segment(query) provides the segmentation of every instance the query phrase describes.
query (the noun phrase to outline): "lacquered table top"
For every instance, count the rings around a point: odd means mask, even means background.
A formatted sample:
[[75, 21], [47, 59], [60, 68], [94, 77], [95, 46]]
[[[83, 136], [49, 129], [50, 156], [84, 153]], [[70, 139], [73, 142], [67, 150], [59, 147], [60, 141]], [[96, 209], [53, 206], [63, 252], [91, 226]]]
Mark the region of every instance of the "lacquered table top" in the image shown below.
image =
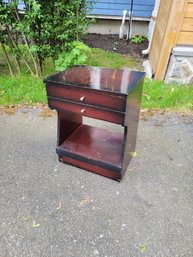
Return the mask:
[[144, 79], [145, 73], [138, 71], [132, 71], [128, 69], [122, 69], [124, 70], [105, 68], [99, 67], [81, 66], [77, 66], [58, 73], [45, 79], [44, 82], [54, 82], [59, 84], [62, 86], [68, 85], [84, 87], [89, 89], [93, 89], [97, 90], [106, 91], [122, 94], [128, 94], [140, 81]]

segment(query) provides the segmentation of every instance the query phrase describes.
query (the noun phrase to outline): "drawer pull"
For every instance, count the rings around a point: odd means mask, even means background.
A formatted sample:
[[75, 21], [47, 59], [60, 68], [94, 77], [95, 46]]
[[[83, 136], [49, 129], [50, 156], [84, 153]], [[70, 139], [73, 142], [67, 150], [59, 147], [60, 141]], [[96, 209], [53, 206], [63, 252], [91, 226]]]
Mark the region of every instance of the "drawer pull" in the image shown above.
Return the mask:
[[85, 109], [81, 109], [81, 113], [84, 113], [85, 111]]
[[80, 97], [80, 101], [83, 101], [85, 98], [85, 96], [81, 96], [83, 97]]

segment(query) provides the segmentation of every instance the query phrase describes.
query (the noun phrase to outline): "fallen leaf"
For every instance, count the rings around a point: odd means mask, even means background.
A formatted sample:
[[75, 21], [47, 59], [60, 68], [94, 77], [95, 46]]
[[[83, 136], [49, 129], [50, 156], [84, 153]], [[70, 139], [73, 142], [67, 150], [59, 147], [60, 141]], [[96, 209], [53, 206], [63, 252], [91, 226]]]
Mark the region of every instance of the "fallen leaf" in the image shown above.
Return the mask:
[[39, 115], [40, 117], [47, 118], [55, 116], [55, 112], [53, 112], [53, 111], [48, 109], [44, 109], [44, 111], [43, 109]]
[[25, 215], [21, 218], [25, 221], [29, 221], [32, 217], [29, 215]]
[[34, 222], [36, 221], [33, 221], [32, 226], [34, 228], [41, 226], [39, 225], [41, 224]]
[[56, 209], [57, 210], [61, 209], [62, 208], [62, 204], [61, 201]]
[[91, 197], [90, 196], [86, 196], [85, 199], [84, 199], [80, 202], [79, 207], [84, 207], [91, 202]]
[[130, 153], [132, 157], [136, 157], [137, 155], [137, 153], [135, 152], [130, 152]]
[[146, 245], [145, 244], [141, 244], [140, 247], [141, 254], [142, 252], [143, 254], [146, 250]]

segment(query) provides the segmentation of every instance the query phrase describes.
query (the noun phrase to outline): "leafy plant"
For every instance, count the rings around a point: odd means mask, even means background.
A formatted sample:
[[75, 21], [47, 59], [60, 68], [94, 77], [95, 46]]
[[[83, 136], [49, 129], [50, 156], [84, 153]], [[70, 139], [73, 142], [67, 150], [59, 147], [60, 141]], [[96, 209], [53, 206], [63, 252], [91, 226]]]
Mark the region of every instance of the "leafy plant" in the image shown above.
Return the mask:
[[58, 58], [55, 62], [55, 68], [57, 71], [61, 71], [66, 69], [75, 65], [79, 65], [84, 64], [87, 58], [88, 58], [88, 54], [91, 53], [91, 49], [86, 45], [83, 43], [79, 41], [74, 41], [71, 43], [67, 44], [66, 51], [60, 54], [59, 54]]
[[144, 41], [148, 39], [144, 36], [136, 35], [131, 37], [131, 42], [136, 44], [140, 44], [144, 42]]
[[[81, 36], [85, 33], [90, 21], [87, 17], [88, 12], [92, 6], [92, 0], [89, 1], [85, 0], [72, 0], [74, 1], [64, 0], [51, 1], [43, 0], [23, 0], [24, 8], [21, 14], [19, 7], [20, 0], [12, 0], [6, 1], [0, 0], [0, 41], [9, 70], [11, 75], [14, 76], [14, 70], [9, 55], [6, 51], [6, 44], [10, 47], [11, 51], [14, 56], [17, 70], [19, 71], [21, 61], [25, 64], [30, 73], [35, 76], [42, 76], [44, 61], [45, 63], [46, 58], [50, 57], [54, 60], [58, 59], [59, 54], [67, 50], [66, 46], [70, 43], [76, 40], [79, 40]], [[27, 51], [27, 55], [24, 55], [18, 42], [22, 42]]]

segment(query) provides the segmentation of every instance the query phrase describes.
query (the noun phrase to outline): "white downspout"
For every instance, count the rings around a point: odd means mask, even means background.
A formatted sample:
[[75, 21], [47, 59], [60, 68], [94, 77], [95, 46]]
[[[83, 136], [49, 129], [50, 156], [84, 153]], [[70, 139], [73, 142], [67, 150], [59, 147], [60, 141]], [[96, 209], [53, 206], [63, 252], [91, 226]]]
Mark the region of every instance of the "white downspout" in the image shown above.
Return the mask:
[[142, 51], [142, 54], [145, 55], [149, 54], [149, 53], [151, 46], [153, 36], [156, 20], [159, 7], [160, 1], [161, 0], [156, 0], [155, 3], [154, 10], [152, 12], [152, 17], [151, 17], [148, 29], [148, 33], [149, 43], [148, 48]]
[[126, 15], [127, 14], [127, 10], [123, 10], [123, 14], [122, 23], [120, 27], [119, 34], [119, 38], [122, 39], [123, 39], [124, 35], [125, 25], [124, 27]]

